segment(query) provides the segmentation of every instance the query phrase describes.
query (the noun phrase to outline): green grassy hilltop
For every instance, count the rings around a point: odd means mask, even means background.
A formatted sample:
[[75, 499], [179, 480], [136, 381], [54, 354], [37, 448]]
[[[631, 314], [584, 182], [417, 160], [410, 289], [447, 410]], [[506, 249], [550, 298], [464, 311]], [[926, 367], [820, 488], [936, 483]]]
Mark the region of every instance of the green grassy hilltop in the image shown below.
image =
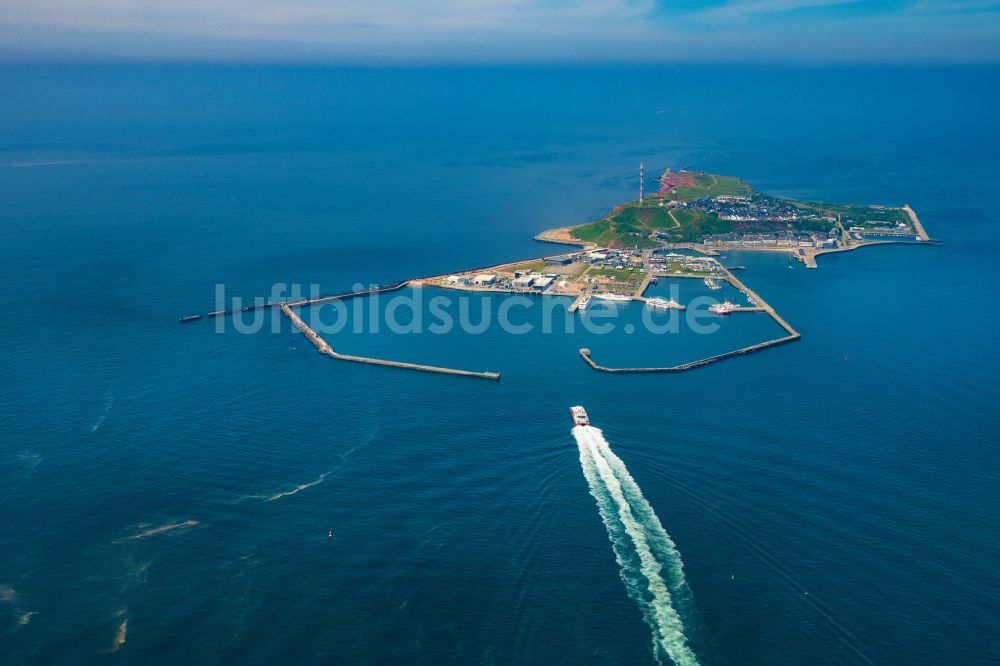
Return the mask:
[[[701, 242], [706, 235], [735, 233], [827, 232], [836, 227], [838, 219], [845, 229], [854, 226], [875, 230], [893, 228], [900, 223], [910, 227], [910, 220], [901, 209], [884, 207], [817, 203], [778, 198], [757, 192], [738, 177], [686, 171], [672, 172], [668, 170], [661, 179], [661, 191], [648, 197], [642, 206], [637, 200], [617, 206], [604, 218], [574, 229], [572, 235], [581, 240], [609, 247], [643, 248], [656, 246], [663, 242]], [[741, 219], [722, 219], [727, 216]]]

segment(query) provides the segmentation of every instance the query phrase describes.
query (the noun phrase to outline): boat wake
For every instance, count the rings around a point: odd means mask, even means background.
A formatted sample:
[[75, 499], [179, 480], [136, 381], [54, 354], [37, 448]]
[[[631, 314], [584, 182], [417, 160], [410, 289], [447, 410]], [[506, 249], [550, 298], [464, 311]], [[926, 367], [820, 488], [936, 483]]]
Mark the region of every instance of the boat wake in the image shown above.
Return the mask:
[[694, 614], [693, 598], [685, 580], [680, 554], [638, 486], [623, 463], [610, 449], [600, 429], [589, 426], [577, 426], [572, 429], [579, 448], [581, 466], [608, 532], [627, 592], [639, 607], [653, 635], [653, 651], [658, 661], [665, 657], [678, 666], [696, 665], [698, 661], [685, 634], [682, 616]]
[[[142, 539], [178, 530], [182, 530], [199, 525], [199, 521], [190, 519], [177, 523], [164, 525], [152, 528], [144, 529], [131, 535], [118, 539], [113, 543], [120, 543]], [[139, 527], [145, 527], [143, 524]]]
[[274, 501], [289, 496], [293, 495], [301, 491], [319, 484], [323, 482], [330, 472], [329, 471], [323, 473], [314, 481], [302, 484], [290, 490], [276, 493], [267, 497], [267, 501]]
[[91, 426], [91, 433], [94, 433], [102, 426], [106, 419], [116, 400], [116, 396], [112, 395], [105, 402], [102, 413], [98, 417], [96, 421]]

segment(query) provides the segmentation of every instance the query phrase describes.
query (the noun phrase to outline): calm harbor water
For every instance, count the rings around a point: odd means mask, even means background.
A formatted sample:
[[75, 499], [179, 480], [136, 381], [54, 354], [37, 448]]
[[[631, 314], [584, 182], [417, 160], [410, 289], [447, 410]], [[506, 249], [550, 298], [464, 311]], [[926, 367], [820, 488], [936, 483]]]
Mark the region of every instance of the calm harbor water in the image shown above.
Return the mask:
[[[596, 501], [566, 411], [582, 403], [678, 550], [693, 604], [682, 613], [692, 650], [701, 664], [990, 664], [999, 661], [1000, 517], [997, 310], [1000, 151], [997, 69], [371, 69], [54, 66], [0, 67], [0, 268], [8, 313], [0, 322], [0, 654], [4, 663], [466, 663], [645, 664], [655, 659], [641, 594], [627, 590]], [[233, 296], [267, 296], [274, 282], [320, 284], [324, 292], [552, 253], [530, 238], [544, 228], [587, 221], [634, 193], [638, 161], [650, 170], [687, 166], [737, 176], [772, 194], [833, 201], [912, 205], [941, 247], [884, 246], [819, 258], [820, 269], [788, 268], [784, 255], [731, 254], [725, 261], [748, 266], [739, 276], [803, 335], [802, 341], [675, 376], [595, 374], [577, 355], [585, 345], [603, 365], [682, 362], [773, 337], [781, 331], [764, 315], [729, 316], [713, 335], [556, 333], [338, 334], [331, 341], [339, 351], [503, 373], [499, 383], [334, 362], [321, 357], [287, 325], [248, 336], [206, 321], [180, 326], [176, 317], [213, 309], [217, 283]], [[639, 324], [641, 307], [622, 306], [619, 321]]]

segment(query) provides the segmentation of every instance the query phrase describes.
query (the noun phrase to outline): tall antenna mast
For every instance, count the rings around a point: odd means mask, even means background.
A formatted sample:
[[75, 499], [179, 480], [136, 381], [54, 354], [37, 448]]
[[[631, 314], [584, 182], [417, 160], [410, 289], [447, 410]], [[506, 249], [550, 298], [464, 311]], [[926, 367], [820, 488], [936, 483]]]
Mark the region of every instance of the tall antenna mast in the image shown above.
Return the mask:
[[642, 206], [644, 202], [644, 164], [640, 161], [640, 179], [639, 198], [639, 202]]

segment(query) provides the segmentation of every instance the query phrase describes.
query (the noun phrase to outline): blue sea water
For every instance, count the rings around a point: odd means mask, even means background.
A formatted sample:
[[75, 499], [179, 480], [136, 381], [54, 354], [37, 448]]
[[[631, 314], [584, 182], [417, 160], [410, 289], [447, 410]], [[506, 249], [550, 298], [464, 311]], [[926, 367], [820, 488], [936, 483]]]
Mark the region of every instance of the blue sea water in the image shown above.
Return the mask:
[[[0, 68], [0, 262], [7, 311], [0, 324], [0, 661], [7, 663], [470, 663], [641, 664], [655, 661], [648, 624], [625, 586], [570, 429], [567, 406], [583, 403], [680, 552], [693, 605], [683, 619], [701, 664], [991, 664], [1000, 660], [1000, 517], [997, 310], [1000, 69], [991, 68], [550, 68], [361, 69], [197, 66], [7, 65]], [[500, 383], [337, 362], [320, 356], [289, 326], [248, 335], [204, 321], [180, 326], [178, 316], [214, 309], [217, 283], [231, 296], [267, 296], [276, 282], [320, 285], [324, 292], [553, 253], [531, 237], [548, 227], [589, 221], [634, 193], [639, 160], [650, 170], [686, 166], [743, 177], [765, 192], [811, 199], [913, 206], [939, 247], [880, 246], [821, 258], [819, 270], [789, 269], [783, 255], [733, 254], [726, 262], [748, 266], [739, 276], [802, 333], [802, 341], [677, 375], [608, 375], [591, 371], [576, 351], [586, 345], [604, 365], [681, 362], [774, 336], [767, 317], [732, 315], [711, 335], [586, 334], [338, 334], [330, 339], [339, 351], [503, 373]], [[622, 322], [639, 322], [641, 307], [625, 306]]]

